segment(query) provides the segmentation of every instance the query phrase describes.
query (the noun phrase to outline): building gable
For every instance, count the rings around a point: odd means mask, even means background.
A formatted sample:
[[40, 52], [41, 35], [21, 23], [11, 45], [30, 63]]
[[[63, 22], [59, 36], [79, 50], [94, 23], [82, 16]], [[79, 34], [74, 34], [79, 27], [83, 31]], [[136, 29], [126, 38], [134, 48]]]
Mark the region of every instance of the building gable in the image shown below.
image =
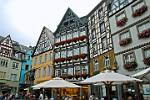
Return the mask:
[[61, 21], [59, 25], [58, 26], [57, 31], [56, 29], [55, 33], [62, 31], [60, 32], [72, 29], [75, 27], [77, 27], [81, 25], [82, 23], [82, 22], [78, 16], [69, 8], [68, 8]]
[[33, 53], [33, 55], [36, 55], [46, 51], [52, 49], [53, 45], [53, 38], [54, 40], [52, 32], [47, 28], [45, 27], [43, 27], [43, 29], [37, 43]]
[[0, 45], [3, 45], [8, 47], [12, 47], [12, 41], [10, 35], [7, 36], [7, 37], [2, 40], [1, 39]]
[[12, 41], [10, 35], [8, 35], [8, 36], [2, 39], [0, 43], [0, 55], [10, 57], [12, 54]]

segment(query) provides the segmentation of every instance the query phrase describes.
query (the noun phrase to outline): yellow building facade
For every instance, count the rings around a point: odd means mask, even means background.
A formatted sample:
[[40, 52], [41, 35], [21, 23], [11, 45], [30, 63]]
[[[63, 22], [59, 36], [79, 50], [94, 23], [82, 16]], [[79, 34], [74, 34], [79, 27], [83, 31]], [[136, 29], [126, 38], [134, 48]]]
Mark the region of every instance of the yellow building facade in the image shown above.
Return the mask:
[[53, 68], [53, 41], [54, 37], [53, 39], [53, 34], [48, 28], [44, 27], [43, 28], [43, 29], [37, 43], [32, 56], [32, 67], [35, 71], [35, 77], [34, 84], [38, 84], [45, 81], [52, 79], [54, 69]]
[[[107, 69], [112, 70], [116, 70], [117, 68], [117, 64], [115, 58], [114, 51], [112, 50], [109, 51], [101, 55], [96, 56], [95, 58], [91, 58], [90, 61], [90, 75], [92, 76], [98, 74], [98, 73], [103, 71]], [[94, 66], [98, 66], [97, 69], [97, 71], [95, 71]], [[109, 60], [107, 61], [105, 61], [106, 57], [109, 57]], [[97, 64], [94, 62], [97, 61]], [[107, 65], [108, 63], [108, 67]]]
[[54, 70], [53, 67], [53, 51], [51, 50], [40, 54], [33, 57], [33, 64], [32, 65], [35, 70], [35, 78], [34, 83], [37, 84], [48, 80], [52, 79], [53, 71]]

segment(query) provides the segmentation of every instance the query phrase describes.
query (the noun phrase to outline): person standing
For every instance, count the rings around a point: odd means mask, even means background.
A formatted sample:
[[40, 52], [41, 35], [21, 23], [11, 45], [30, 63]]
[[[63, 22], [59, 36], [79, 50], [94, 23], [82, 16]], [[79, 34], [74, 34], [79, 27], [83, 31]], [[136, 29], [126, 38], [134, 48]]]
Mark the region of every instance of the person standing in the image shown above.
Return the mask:
[[42, 93], [40, 93], [39, 100], [44, 100], [44, 97]]

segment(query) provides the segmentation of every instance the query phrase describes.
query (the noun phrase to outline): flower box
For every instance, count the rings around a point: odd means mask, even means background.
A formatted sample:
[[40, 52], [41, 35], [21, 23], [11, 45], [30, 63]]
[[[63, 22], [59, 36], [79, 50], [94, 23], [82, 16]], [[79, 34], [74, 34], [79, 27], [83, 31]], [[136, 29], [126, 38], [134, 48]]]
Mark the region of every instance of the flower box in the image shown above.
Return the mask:
[[118, 25], [120, 27], [125, 25], [128, 19], [125, 17], [123, 18], [115, 23], [117, 23], [117, 27]]
[[148, 6], [144, 5], [142, 7], [134, 11], [136, 12], [133, 12], [133, 17], [141, 16], [143, 13], [147, 11], [147, 7]]
[[125, 64], [124, 63], [124, 68], [128, 70], [131, 70], [137, 67], [137, 64], [134, 60], [133, 62], [129, 62]]
[[57, 63], [60, 62], [64, 62], [65, 60], [65, 58], [58, 58], [53, 61]]
[[88, 75], [87, 73], [83, 73], [81, 76], [85, 79], [89, 76]]
[[79, 39], [80, 40], [82, 41], [88, 37], [85, 35], [84, 36], [80, 36]]
[[75, 77], [77, 79], [82, 75], [78, 74], [75, 74], [74, 78]]
[[74, 55], [75, 56], [71, 56], [73, 57], [71, 58], [76, 60], [80, 57], [78, 55]]
[[70, 44], [72, 41], [71, 39], [67, 40], [66, 39], [66, 43]]
[[74, 77], [72, 75], [68, 75], [67, 77], [68, 79], [72, 79]]
[[147, 29], [140, 33], [138, 35], [139, 38], [149, 38], [150, 36], [150, 28], [148, 29]]
[[72, 57], [68, 57], [64, 60], [68, 61], [71, 61]]
[[61, 78], [66, 79], [67, 78], [67, 74], [63, 74], [61, 77]]
[[143, 64], [150, 65], [150, 57], [146, 57], [148, 58], [144, 58], [143, 62], [145, 63]]
[[131, 43], [132, 39], [130, 38], [125, 38], [127, 39], [120, 40], [119, 44], [121, 45], [119, 46], [124, 46], [130, 43]]
[[80, 58], [85, 59], [86, 58], [86, 54], [81, 54], [77, 56]]

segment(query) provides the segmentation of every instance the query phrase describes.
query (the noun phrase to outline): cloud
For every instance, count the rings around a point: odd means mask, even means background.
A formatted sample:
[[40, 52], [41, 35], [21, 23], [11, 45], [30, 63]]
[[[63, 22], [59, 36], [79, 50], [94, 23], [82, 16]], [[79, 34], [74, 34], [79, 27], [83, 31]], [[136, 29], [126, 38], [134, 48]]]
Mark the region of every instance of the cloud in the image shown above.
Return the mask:
[[[5, 0], [8, 2], [5, 2], [2, 0], [4, 2], [0, 2], [1, 3], [3, 3], [3, 12], [5, 12], [5, 14], [3, 14], [3, 17], [6, 17], [3, 22], [3, 24], [0, 23], [0, 26], [4, 25], [5, 28], [9, 27], [8, 28], [8, 30], [12, 31], [11, 33], [12, 37], [13, 37], [23, 44], [28, 45], [35, 45], [38, 40], [37, 40], [42, 30], [42, 27], [45, 26], [49, 28], [50, 30], [54, 32], [56, 29], [62, 18], [68, 7], [69, 7], [80, 17], [84, 16], [90, 12], [100, 1], [98, 0]], [[6, 33], [6, 28], [5, 31]]]

